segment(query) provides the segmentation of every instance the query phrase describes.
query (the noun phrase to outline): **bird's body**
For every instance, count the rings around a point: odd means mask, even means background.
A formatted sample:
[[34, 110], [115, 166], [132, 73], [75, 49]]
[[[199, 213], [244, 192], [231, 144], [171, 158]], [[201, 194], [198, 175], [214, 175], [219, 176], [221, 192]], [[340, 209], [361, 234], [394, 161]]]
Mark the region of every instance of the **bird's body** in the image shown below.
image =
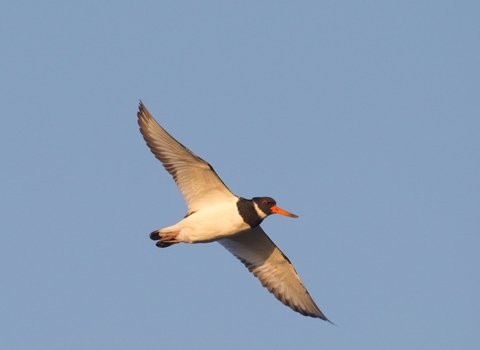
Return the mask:
[[172, 226], [159, 230], [159, 233], [178, 232], [176, 238], [179, 242], [190, 243], [205, 243], [214, 241], [223, 238], [234, 235], [251, 228], [247, 223], [245, 223], [239, 215], [236, 204], [238, 200], [235, 196], [230, 201], [206, 207], [198, 211], [186, 216], [183, 220]]
[[294, 310], [304, 315], [323, 319], [329, 321], [321, 311], [310, 296], [287, 257], [282, 253], [259, 226], [266, 217], [274, 213], [296, 218], [296, 215], [279, 208], [271, 197], [256, 197], [249, 200], [235, 195], [228, 189], [209, 164], [182, 145], [166, 132], [154, 119], [141, 102], [137, 114], [140, 130], [151, 151], [173, 177], [188, 206], [188, 214], [175, 225], [151, 232], [150, 238], [157, 241], [156, 246], [163, 248], [179, 243], [205, 243], [217, 241], [239, 259], [277, 299]]

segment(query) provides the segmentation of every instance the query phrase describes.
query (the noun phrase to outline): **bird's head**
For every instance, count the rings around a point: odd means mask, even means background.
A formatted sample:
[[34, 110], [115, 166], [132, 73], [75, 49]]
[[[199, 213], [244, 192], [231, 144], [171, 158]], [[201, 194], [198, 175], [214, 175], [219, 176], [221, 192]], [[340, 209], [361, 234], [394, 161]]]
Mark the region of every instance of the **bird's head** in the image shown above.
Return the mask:
[[252, 200], [256, 205], [265, 215], [266, 216], [273, 214], [278, 214], [294, 218], [298, 218], [298, 216], [294, 214], [280, 208], [276, 205], [276, 201], [272, 198], [268, 197], [254, 197]]

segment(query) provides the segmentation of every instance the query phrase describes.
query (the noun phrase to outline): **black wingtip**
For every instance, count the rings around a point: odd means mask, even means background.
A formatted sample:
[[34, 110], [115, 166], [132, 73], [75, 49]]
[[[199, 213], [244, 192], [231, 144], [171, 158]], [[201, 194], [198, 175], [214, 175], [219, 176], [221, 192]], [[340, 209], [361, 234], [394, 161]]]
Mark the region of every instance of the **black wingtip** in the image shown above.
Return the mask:
[[139, 102], [137, 115], [139, 118], [141, 114], [146, 110], [145, 106], [141, 100], [139, 100]]
[[328, 319], [326, 319], [324, 320], [334, 326], [339, 327], [338, 325], [332, 322]]

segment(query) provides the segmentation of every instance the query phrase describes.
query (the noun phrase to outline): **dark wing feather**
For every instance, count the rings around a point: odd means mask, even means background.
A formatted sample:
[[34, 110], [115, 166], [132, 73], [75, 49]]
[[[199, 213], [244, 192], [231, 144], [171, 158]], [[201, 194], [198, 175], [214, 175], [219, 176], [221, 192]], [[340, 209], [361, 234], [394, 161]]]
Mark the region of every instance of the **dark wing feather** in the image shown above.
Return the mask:
[[157, 159], [161, 161], [166, 170], [171, 174], [184, 198], [187, 204], [189, 213], [196, 211], [206, 206], [216, 203], [220, 203], [231, 199], [234, 195], [225, 185], [215, 172], [211, 165], [196, 155], [176, 140], [163, 129], [155, 120], [141, 102], [137, 113], [140, 130], [148, 146]]
[[245, 265], [275, 297], [287, 306], [303, 315], [319, 318], [330, 322], [320, 310], [313, 300], [297, 274], [293, 266], [289, 260], [277, 247], [266, 234], [260, 226], [256, 227], [241, 234], [228, 238], [222, 239], [218, 241], [222, 245], [245, 264]]

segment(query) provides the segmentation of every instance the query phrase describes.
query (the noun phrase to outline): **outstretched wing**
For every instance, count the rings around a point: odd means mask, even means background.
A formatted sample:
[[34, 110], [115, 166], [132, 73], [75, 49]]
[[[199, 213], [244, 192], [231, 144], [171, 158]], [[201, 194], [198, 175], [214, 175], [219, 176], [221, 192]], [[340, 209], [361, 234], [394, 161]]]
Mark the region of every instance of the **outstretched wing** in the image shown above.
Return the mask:
[[300, 279], [288, 258], [283, 254], [266, 234], [260, 226], [256, 227], [241, 234], [229, 238], [225, 238], [217, 241], [234, 255], [260, 280], [261, 284], [269, 290], [281, 302], [295, 311], [304, 315], [323, 319], [330, 322], [317, 306]]
[[171, 174], [184, 198], [187, 204], [189, 214], [211, 204], [222, 202], [231, 199], [234, 195], [225, 185], [215, 172], [211, 165], [196, 155], [176, 140], [170, 135], [158, 124], [145, 107], [141, 101], [137, 113], [140, 130], [148, 146], [157, 159], [161, 161], [166, 170]]

